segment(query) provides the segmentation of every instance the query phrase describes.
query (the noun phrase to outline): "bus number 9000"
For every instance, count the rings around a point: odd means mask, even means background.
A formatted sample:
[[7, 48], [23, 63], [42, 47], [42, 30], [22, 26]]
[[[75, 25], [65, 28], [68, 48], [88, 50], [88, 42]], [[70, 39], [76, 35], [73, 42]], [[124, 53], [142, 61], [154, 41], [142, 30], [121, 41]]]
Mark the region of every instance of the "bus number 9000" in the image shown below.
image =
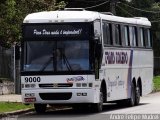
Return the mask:
[[41, 80], [41, 78], [39, 77], [25, 77], [25, 81], [26, 83], [28, 82], [32, 83], [30, 82], [40, 82]]

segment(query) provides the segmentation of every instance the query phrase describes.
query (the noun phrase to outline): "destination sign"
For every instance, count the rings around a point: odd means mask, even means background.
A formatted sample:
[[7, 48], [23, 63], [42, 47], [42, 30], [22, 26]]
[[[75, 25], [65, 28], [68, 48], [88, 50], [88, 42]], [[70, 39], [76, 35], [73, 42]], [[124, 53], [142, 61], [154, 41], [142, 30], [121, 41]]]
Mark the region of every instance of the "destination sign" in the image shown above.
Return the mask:
[[88, 25], [73, 24], [69, 25], [51, 25], [47, 24], [49, 25], [30, 25], [24, 26], [24, 27], [23, 31], [24, 35], [25, 38], [40, 37], [79, 37], [81, 38], [90, 36], [89, 35], [89, 29]]

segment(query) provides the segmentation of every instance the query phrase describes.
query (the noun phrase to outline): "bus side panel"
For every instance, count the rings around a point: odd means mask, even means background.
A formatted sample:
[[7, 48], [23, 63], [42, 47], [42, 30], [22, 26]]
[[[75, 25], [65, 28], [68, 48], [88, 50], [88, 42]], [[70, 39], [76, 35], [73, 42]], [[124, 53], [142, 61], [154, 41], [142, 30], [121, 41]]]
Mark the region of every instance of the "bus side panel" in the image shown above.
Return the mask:
[[152, 92], [153, 88], [153, 51], [151, 50], [145, 50], [147, 51], [142, 51], [142, 53], [143, 53], [141, 57], [145, 59], [141, 59], [140, 62], [141, 66], [142, 65], [140, 72], [140, 75], [142, 78], [141, 77], [142, 81], [142, 95], [146, 95]]
[[102, 64], [102, 69], [104, 73], [102, 77], [102, 78], [106, 80], [107, 88], [107, 101], [111, 101], [123, 99], [127, 99], [128, 97], [128, 92], [130, 88], [128, 80], [130, 80], [131, 73], [129, 69], [131, 67], [129, 67], [131, 51], [129, 49], [111, 48], [104, 48], [104, 54]]
[[133, 56], [134, 60], [133, 58], [132, 73], [132, 81], [135, 78], [137, 84], [139, 78], [140, 81], [141, 79], [142, 85], [142, 95], [146, 95], [150, 93], [151, 93], [152, 89], [153, 72], [153, 51], [149, 49], [135, 49], [133, 53]]
[[111, 101], [125, 99], [130, 98], [131, 84], [132, 80], [135, 79], [137, 83], [138, 78], [139, 79], [141, 79], [142, 85], [142, 95], [145, 95], [151, 92], [152, 88], [153, 70], [153, 51], [149, 49], [148, 50], [144, 49], [137, 49], [131, 48], [133, 49], [127, 48], [104, 48], [104, 55], [103, 57], [101, 71], [103, 71], [100, 77], [106, 81], [107, 87], [107, 101]]

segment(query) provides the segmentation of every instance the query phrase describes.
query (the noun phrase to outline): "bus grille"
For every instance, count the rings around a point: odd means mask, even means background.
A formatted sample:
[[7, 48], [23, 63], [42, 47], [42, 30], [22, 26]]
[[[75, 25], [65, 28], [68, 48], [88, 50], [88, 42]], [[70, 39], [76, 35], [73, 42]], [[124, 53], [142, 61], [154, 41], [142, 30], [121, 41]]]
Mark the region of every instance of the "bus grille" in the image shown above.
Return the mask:
[[65, 93], [39, 93], [39, 97], [40, 96], [42, 100], [68, 100], [72, 97], [72, 93], [71, 92], [67, 92]]
[[52, 88], [65, 87], [72, 87], [74, 85], [71, 83], [54, 83], [52, 84], [39, 84], [39, 87], [42, 88]]

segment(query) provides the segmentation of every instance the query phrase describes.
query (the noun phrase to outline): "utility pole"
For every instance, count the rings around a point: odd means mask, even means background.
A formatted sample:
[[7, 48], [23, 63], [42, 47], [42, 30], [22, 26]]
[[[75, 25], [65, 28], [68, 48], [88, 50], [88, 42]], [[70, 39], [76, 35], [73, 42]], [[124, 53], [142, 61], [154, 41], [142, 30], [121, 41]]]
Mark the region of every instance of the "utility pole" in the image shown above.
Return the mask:
[[115, 16], [116, 14], [116, 4], [117, 0], [110, 0], [110, 12], [112, 12]]
[[15, 88], [14, 91], [15, 94], [19, 94], [21, 93], [20, 89], [21, 91], [21, 87], [20, 83], [21, 85], [20, 80], [20, 58], [19, 54], [20, 56], [19, 48], [18, 44], [15, 42], [13, 46], [13, 59], [12, 57], [13, 61], [13, 76]]

